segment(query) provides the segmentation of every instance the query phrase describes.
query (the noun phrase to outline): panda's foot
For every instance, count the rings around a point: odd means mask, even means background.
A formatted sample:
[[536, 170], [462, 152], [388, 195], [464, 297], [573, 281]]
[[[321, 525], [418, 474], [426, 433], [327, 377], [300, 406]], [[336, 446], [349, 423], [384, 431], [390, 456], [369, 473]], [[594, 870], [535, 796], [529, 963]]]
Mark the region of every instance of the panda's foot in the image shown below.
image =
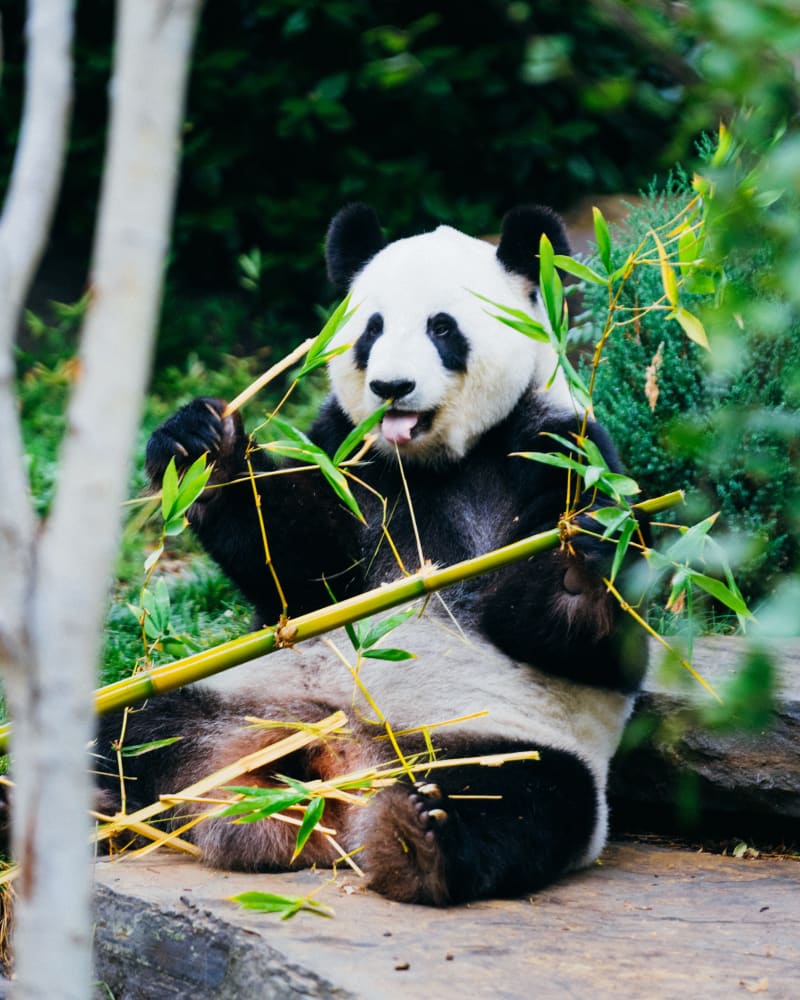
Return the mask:
[[364, 831], [364, 865], [368, 873], [370, 887], [388, 897], [399, 901], [444, 905], [450, 901], [441, 836], [453, 822], [446, 808], [446, 800], [438, 786], [430, 783], [416, 783], [411, 790], [405, 785], [398, 785], [383, 790], [371, 803], [365, 817], [368, 826]]
[[415, 782], [414, 787], [415, 791], [410, 794], [410, 800], [417, 812], [421, 826], [425, 831], [426, 840], [433, 844], [437, 831], [443, 828], [448, 820], [448, 814], [445, 808], [445, 799], [438, 785], [425, 782]]

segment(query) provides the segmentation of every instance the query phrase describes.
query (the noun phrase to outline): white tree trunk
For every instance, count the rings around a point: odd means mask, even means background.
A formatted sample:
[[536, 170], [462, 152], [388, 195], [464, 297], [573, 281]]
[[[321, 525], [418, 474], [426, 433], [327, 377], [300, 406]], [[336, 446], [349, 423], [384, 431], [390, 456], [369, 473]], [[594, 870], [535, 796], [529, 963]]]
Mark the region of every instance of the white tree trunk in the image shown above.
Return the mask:
[[[91, 796], [86, 747], [93, 731], [92, 691], [95, 685], [101, 628], [116, 549], [121, 505], [127, 489], [130, 456], [144, 394], [159, 303], [173, 201], [189, 57], [201, 0], [118, 0], [111, 124], [92, 264], [90, 304], [81, 336], [80, 371], [69, 406], [66, 432], [60, 455], [58, 488], [49, 519], [32, 545], [8, 515], [0, 528], [8, 530], [10, 541], [0, 540], [0, 555], [16, 546], [33, 555], [18, 564], [25, 591], [16, 597], [23, 629], [7, 633], [21, 640], [6, 649], [13, 727], [12, 746], [15, 781], [13, 848], [22, 870], [18, 883], [15, 944], [16, 996], [44, 1000], [89, 997], [91, 980], [91, 932], [88, 810]], [[58, 0], [38, 0], [35, 7], [53, 8]], [[32, 531], [29, 512], [21, 530]]]

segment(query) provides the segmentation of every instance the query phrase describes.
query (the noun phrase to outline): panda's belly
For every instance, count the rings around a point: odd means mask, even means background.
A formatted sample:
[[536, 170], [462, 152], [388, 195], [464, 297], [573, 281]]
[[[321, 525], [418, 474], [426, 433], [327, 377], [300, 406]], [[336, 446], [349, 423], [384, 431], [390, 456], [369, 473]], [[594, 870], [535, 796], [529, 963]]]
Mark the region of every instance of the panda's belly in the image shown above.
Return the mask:
[[370, 701], [396, 731], [431, 726], [437, 732], [445, 722], [478, 745], [482, 739], [499, 737], [536, 747], [550, 747], [570, 751], [586, 763], [602, 789], [605, 783], [608, 762], [615, 751], [632, 700], [624, 695], [567, 682], [544, 674], [529, 665], [514, 662], [481, 637], [460, 634], [452, 626], [429, 615], [394, 630], [381, 645], [413, 652], [415, 659], [396, 662], [362, 658], [356, 680], [344, 660], [355, 670], [357, 659], [344, 630], [256, 660], [203, 682], [221, 695], [246, 700], [257, 714], [259, 703], [278, 705], [283, 697], [294, 702], [303, 698], [358, 712], [358, 718], [382, 725]]

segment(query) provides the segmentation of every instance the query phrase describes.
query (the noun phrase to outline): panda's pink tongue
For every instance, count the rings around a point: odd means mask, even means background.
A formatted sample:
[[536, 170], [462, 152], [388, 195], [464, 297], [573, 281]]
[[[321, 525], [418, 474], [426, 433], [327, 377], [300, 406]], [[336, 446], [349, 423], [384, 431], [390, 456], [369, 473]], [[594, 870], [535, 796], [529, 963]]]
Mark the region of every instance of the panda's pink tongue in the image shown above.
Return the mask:
[[384, 437], [389, 443], [404, 444], [411, 441], [413, 428], [418, 424], [419, 414], [412, 412], [389, 412], [382, 418], [381, 430]]

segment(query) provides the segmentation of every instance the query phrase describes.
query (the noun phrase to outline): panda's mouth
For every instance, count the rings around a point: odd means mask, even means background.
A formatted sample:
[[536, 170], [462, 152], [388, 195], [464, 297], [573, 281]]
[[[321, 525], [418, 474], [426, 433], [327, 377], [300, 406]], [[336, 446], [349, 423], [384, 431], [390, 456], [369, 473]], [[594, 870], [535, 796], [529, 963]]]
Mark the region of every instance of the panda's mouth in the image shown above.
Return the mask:
[[385, 440], [391, 444], [404, 445], [410, 443], [413, 439], [430, 430], [436, 411], [429, 411], [421, 412], [390, 409], [384, 416], [381, 422], [381, 432]]

